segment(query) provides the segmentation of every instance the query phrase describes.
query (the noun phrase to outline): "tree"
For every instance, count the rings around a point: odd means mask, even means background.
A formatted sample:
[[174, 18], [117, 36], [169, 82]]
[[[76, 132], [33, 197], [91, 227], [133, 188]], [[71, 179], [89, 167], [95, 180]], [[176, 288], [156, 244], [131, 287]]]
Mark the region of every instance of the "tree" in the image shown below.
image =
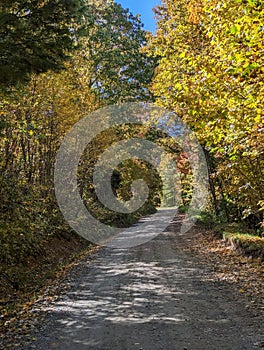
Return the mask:
[[215, 2], [204, 0], [192, 0], [185, 2], [178, 0], [169, 1], [164, 0], [161, 7], [157, 7], [158, 33], [149, 40], [149, 51], [160, 59], [151, 86], [152, 91], [158, 104], [173, 109], [195, 131], [198, 138], [208, 153], [212, 173], [211, 180], [216, 188], [217, 194], [216, 202], [225, 207], [230, 220], [245, 219], [254, 221], [255, 226], [263, 220], [263, 90], [263, 9], [260, 1], [242, 1], [238, 0]]
[[84, 0], [48, 0], [18, 1], [2, 0], [0, 6], [0, 50], [1, 54], [0, 63], [0, 84], [5, 86], [25, 79], [32, 73], [39, 73], [48, 71], [49, 69], [58, 70], [63, 67], [63, 63], [69, 56], [69, 52], [75, 47], [76, 36], [80, 32], [83, 16], [86, 15], [86, 21], [88, 21], [87, 6]]
[[[64, 134], [79, 120], [94, 110], [110, 103], [137, 99], [141, 100], [148, 99], [150, 95], [147, 86], [153, 73], [154, 60], [140, 51], [145, 42], [145, 35], [139, 20], [111, 1], [90, 1], [83, 21], [82, 34], [87, 35], [81, 39], [75, 30], [76, 49], [69, 53], [70, 59], [63, 64], [63, 70], [48, 70], [39, 74], [33, 70], [13, 79], [13, 84], [23, 78], [28, 77], [27, 84], [16, 84], [8, 86], [8, 92], [4, 89], [0, 89], [0, 118], [0, 179], [2, 200], [0, 206], [1, 219], [0, 240], [0, 262], [21, 261], [33, 252], [38, 252], [47, 235], [65, 232], [70, 229], [63, 220], [56, 202], [54, 191], [53, 173], [56, 153]], [[18, 56], [16, 69], [20, 69], [20, 62], [25, 62]], [[108, 218], [112, 221], [114, 217], [112, 213]], [[96, 205], [96, 210], [99, 211], [100, 207]], [[103, 209], [101, 215], [106, 216]], [[110, 144], [115, 140], [110, 139]], [[127, 178], [131, 173], [126, 173]]]
[[153, 75], [156, 59], [149, 57], [142, 50], [146, 43], [146, 31], [143, 30], [140, 18], [134, 16], [120, 5], [111, 0], [94, 0], [90, 2], [90, 11], [95, 14], [95, 20], [92, 27], [86, 25], [86, 36], [79, 39], [79, 44], [81, 48], [77, 57], [76, 65], [79, 67], [79, 74], [86, 77], [88, 85], [97, 95], [100, 100], [105, 103], [114, 103], [127, 101], [144, 100], [151, 100], [152, 96], [148, 88], [150, 82]]

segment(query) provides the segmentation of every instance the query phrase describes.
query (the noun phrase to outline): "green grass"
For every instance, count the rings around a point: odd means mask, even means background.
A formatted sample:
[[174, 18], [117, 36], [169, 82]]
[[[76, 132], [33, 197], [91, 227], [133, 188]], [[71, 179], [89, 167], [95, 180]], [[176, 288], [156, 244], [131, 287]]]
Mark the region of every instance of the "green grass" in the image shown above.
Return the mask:
[[227, 241], [233, 245], [239, 250], [240, 250], [246, 255], [250, 255], [254, 257], [259, 257], [263, 259], [264, 257], [264, 238], [249, 233], [233, 232], [228, 232], [224, 231], [223, 234], [223, 238]]
[[256, 231], [248, 229], [243, 223], [229, 223], [231, 224], [224, 223], [220, 224], [216, 224], [213, 217], [210, 213], [202, 212], [196, 216], [197, 221], [195, 222], [200, 226], [212, 229], [215, 234], [219, 239], [223, 239], [229, 244], [233, 246], [239, 252], [244, 255], [253, 257], [260, 258], [264, 261], [264, 236], [260, 234], [259, 236]]

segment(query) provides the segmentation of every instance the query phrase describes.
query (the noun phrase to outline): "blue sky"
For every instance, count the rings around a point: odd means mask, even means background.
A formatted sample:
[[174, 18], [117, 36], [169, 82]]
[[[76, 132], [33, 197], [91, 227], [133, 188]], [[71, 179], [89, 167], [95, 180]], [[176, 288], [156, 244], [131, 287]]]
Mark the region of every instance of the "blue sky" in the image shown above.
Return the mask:
[[131, 12], [135, 15], [136, 14], [140, 14], [145, 29], [150, 31], [155, 32], [156, 25], [155, 24], [155, 20], [153, 16], [152, 8], [160, 4], [160, 0], [117, 0], [115, 1], [119, 3], [125, 8], [129, 8]]

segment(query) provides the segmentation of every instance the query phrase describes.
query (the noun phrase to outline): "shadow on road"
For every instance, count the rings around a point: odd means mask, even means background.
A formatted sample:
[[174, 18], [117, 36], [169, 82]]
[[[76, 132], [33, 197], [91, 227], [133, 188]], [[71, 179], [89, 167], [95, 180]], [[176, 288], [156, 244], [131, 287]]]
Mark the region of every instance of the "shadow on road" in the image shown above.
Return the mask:
[[177, 245], [177, 229], [180, 223], [175, 220], [173, 230], [169, 229], [150, 242], [143, 245], [128, 249], [119, 249], [103, 248], [95, 256], [95, 260], [90, 264], [83, 262], [76, 271], [70, 277], [68, 290], [56, 303], [51, 309], [45, 311], [49, 313], [47, 320], [38, 337], [36, 342], [32, 343], [27, 349], [37, 348], [38, 350], [51, 349], [77, 350], [81, 349], [98, 350], [163, 350], [176, 350], [180, 349], [197, 350], [229, 350], [255, 349], [248, 334], [250, 320], [233, 299], [232, 294], [206, 279], [207, 271], [198, 267], [193, 259], [182, 252]]

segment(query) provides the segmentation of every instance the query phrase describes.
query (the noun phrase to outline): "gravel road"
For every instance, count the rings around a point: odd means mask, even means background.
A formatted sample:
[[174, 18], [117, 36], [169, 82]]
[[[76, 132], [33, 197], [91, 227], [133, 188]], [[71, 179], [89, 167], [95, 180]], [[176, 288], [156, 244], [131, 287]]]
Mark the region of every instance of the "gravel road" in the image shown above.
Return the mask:
[[180, 217], [164, 232], [148, 243], [128, 249], [101, 248], [93, 257], [93, 261], [83, 261], [73, 270], [68, 278], [69, 287], [50, 309], [44, 311], [48, 313], [45, 323], [41, 325], [37, 339], [23, 349], [52, 350], [168, 350], [229, 350], [258, 349], [264, 344], [260, 342], [261, 324], [255, 322], [242, 301], [237, 300], [237, 294], [227, 286], [211, 281], [209, 268], [200, 265], [196, 258], [183, 251], [178, 243]]

